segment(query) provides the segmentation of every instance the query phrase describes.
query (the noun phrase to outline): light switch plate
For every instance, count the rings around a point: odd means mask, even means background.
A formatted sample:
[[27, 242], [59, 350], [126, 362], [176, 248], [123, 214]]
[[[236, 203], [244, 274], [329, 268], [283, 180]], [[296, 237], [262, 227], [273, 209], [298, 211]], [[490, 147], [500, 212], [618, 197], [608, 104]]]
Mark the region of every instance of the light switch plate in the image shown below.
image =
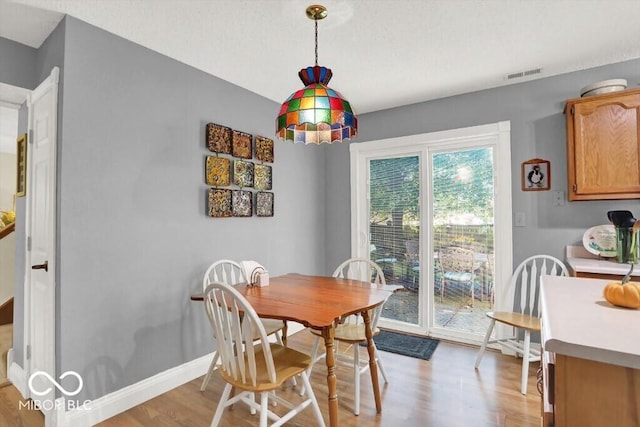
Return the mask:
[[565, 196], [563, 191], [554, 191], [552, 194], [552, 206], [564, 206], [565, 202]]
[[526, 225], [526, 214], [523, 212], [516, 212], [515, 215], [515, 226], [518, 227], [525, 227]]

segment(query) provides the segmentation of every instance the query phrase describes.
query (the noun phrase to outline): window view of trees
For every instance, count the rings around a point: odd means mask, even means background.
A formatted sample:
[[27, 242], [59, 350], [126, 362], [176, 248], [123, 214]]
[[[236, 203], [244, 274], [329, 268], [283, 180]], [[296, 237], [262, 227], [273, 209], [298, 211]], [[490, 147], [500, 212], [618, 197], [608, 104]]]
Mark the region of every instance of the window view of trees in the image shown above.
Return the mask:
[[432, 178], [434, 217], [434, 224], [456, 223], [461, 224], [492, 224], [494, 216], [493, 197], [494, 184], [493, 179], [493, 153], [491, 149], [482, 148], [470, 150], [448, 152], [433, 155]]

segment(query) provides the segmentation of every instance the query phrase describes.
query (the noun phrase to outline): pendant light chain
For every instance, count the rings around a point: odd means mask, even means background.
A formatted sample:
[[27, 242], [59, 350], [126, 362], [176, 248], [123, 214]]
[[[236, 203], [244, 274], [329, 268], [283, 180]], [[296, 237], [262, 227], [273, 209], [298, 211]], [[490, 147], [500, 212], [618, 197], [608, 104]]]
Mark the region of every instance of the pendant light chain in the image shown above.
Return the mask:
[[316, 18], [314, 19], [315, 25], [315, 64], [317, 67], [318, 63], [318, 19]]

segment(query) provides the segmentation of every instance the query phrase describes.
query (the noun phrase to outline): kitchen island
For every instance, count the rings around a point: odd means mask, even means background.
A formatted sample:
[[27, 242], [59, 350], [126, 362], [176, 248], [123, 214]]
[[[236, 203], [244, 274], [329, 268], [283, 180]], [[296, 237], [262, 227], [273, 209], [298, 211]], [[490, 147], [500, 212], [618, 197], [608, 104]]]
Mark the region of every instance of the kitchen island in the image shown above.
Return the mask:
[[640, 311], [612, 306], [602, 296], [603, 287], [611, 280], [549, 276], [542, 276], [541, 283], [542, 345], [544, 350], [543, 361], [543, 413], [545, 426], [616, 426], [623, 427], [640, 426]]

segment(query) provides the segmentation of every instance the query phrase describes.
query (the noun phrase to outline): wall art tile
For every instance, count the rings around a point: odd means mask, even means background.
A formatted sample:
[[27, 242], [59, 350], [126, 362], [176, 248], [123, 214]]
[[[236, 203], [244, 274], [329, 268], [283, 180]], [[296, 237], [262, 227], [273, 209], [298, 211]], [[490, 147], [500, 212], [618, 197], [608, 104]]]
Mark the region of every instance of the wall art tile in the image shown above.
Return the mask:
[[208, 123], [206, 126], [206, 136], [207, 146], [210, 151], [220, 153], [231, 154], [232, 130], [231, 128], [212, 123]]
[[251, 191], [237, 190], [233, 190], [232, 201], [232, 209], [234, 217], [250, 217], [253, 215], [252, 202], [253, 194]]
[[270, 192], [256, 192], [256, 212], [257, 216], [264, 217], [269, 217], [274, 216], [274, 193]]
[[235, 157], [250, 159], [252, 158], [252, 135], [247, 133], [241, 132], [233, 129], [232, 144], [232, 155]]
[[242, 187], [254, 187], [254, 163], [241, 160], [234, 160], [233, 179], [233, 184]]
[[260, 136], [256, 136], [255, 146], [256, 150], [256, 158], [260, 161], [274, 163], [274, 141], [268, 138]]
[[254, 167], [254, 188], [257, 190], [272, 190], [272, 167], [267, 165], [257, 164]]
[[206, 161], [206, 184], [214, 186], [226, 186], [230, 185], [230, 160], [226, 158], [213, 156], [207, 156]]
[[224, 189], [210, 188], [208, 197], [209, 201], [209, 216], [214, 217], [232, 217], [232, 190]]

